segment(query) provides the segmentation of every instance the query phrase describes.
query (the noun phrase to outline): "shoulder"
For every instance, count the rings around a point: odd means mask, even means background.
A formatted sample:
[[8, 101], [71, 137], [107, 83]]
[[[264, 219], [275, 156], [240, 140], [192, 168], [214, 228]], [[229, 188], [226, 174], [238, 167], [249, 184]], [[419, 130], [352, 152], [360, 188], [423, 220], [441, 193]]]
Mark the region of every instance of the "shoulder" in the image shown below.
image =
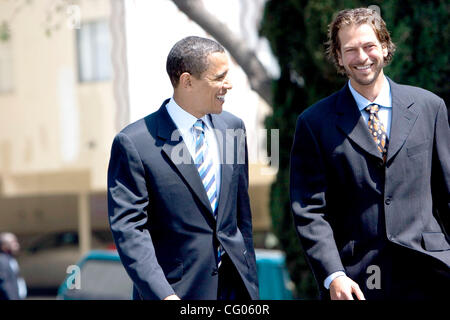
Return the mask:
[[141, 158], [143, 154], [146, 154], [151, 151], [156, 143], [156, 125], [155, 112], [134, 122], [129, 124], [116, 134], [112, 142], [111, 149], [110, 162], [116, 162], [124, 157], [136, 159]]
[[425, 99], [438, 100], [442, 99], [439, 96], [430, 91], [423, 88], [418, 87], [410, 85], [397, 84], [397, 85], [401, 90], [410, 94], [418, 98]]
[[145, 117], [133, 122], [129, 124], [125, 127], [117, 134], [121, 135], [120, 134], [126, 135], [130, 137], [134, 137], [138, 136], [143, 133], [148, 131], [149, 128], [155, 128], [155, 124], [157, 123], [156, 117], [158, 112], [153, 112], [155, 113], [150, 114]]
[[155, 135], [157, 128], [158, 120], [158, 116], [159, 110], [144, 117], [129, 124], [119, 131], [116, 135], [114, 140], [119, 142], [124, 141], [130, 141], [137, 145], [142, 141], [150, 141], [154, 140]]
[[329, 96], [322, 99], [310, 106], [301, 113], [298, 118], [298, 121], [305, 121], [309, 123], [322, 123], [324, 120], [329, 119], [330, 115], [335, 113], [335, 107], [337, 100], [339, 96], [345, 88], [340, 91], [334, 93]]
[[410, 85], [400, 84], [391, 81], [391, 91], [394, 99], [396, 95], [400, 94], [410, 99], [416, 104], [423, 106], [428, 106], [437, 108], [443, 103], [443, 99], [437, 95], [430, 91], [423, 88], [418, 87]]
[[222, 111], [220, 114], [216, 115], [219, 118], [226, 123], [227, 127], [230, 128], [239, 128], [244, 127], [244, 124], [242, 119], [238, 117], [227, 111]]
[[125, 127], [118, 133], [116, 137], [122, 135], [127, 136], [131, 138], [148, 137], [148, 135], [154, 136], [157, 130], [159, 121], [160, 122], [168, 121], [169, 115], [166, 109], [166, 106], [170, 99], [169, 97], [168, 99], [164, 100], [162, 104], [158, 110], [140, 119], [129, 124]]

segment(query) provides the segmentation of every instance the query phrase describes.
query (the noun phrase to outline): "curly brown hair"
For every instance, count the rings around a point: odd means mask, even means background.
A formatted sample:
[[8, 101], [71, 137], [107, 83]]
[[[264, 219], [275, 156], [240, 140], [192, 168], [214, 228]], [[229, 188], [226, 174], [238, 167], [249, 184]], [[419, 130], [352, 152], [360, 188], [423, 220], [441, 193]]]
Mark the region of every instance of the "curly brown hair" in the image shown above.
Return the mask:
[[390, 63], [393, 57], [396, 47], [392, 41], [388, 30], [384, 21], [376, 11], [368, 8], [357, 8], [355, 9], [347, 9], [340, 11], [328, 27], [328, 40], [326, 43], [326, 53], [328, 57], [335, 65], [339, 73], [345, 74], [345, 69], [339, 65], [338, 54], [341, 46], [338, 35], [339, 30], [344, 26], [368, 24], [372, 27], [378, 39], [382, 46], [387, 48], [388, 52], [387, 56], [384, 59], [384, 66]]

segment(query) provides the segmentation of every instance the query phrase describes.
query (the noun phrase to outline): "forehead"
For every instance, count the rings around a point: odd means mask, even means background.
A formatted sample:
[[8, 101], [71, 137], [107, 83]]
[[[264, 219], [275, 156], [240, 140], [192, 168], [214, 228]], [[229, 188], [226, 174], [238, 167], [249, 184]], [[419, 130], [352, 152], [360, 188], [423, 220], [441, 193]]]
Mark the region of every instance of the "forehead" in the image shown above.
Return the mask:
[[228, 65], [228, 58], [226, 54], [221, 52], [214, 52], [208, 56], [208, 68], [204, 73], [204, 74], [215, 75], [228, 71], [229, 66]]
[[348, 25], [344, 26], [339, 30], [338, 35], [341, 46], [341, 48], [347, 47], [358, 46], [365, 43], [372, 42], [379, 43], [378, 39], [373, 28], [368, 23], [364, 23], [360, 25], [351, 24], [353, 25]]

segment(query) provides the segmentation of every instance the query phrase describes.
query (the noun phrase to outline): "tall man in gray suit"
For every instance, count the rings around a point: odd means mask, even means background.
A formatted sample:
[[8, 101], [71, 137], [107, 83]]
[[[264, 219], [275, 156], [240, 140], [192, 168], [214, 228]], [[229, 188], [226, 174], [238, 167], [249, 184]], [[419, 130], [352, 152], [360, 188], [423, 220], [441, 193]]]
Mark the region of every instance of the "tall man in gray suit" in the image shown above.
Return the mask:
[[248, 170], [245, 128], [242, 120], [222, 110], [226, 94], [232, 87], [227, 77], [229, 68], [228, 60], [223, 47], [215, 41], [198, 37], [187, 37], [176, 43], [167, 57], [167, 71], [174, 89], [173, 97], [164, 101], [159, 110], [126, 127], [114, 138], [108, 172], [108, 199], [110, 226], [121, 259], [134, 284], [134, 299], [258, 299], [258, 287], [255, 256], [253, 244], [251, 215], [248, 192]]
[[450, 215], [450, 140], [449, 119], [444, 101], [429, 91], [396, 83], [384, 75], [383, 67], [391, 61], [395, 48], [385, 24], [380, 15], [369, 9], [341, 10], [329, 27], [328, 53], [340, 72], [346, 74], [350, 80], [341, 90], [311, 106], [299, 116], [291, 154], [290, 195], [295, 227], [321, 291], [322, 298], [341, 299], [430, 299], [447, 297], [450, 284], [450, 248], [447, 228]]

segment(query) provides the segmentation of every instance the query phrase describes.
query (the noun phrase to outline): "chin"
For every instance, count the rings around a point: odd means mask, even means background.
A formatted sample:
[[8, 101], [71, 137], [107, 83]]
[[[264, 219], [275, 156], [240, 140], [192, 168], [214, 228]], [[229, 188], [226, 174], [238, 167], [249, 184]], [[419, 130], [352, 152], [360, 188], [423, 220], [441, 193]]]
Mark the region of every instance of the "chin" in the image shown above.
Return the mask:
[[361, 85], [370, 85], [374, 82], [375, 78], [363, 79], [357, 78], [353, 78], [355, 81], [356, 82]]
[[216, 106], [212, 109], [210, 113], [215, 114], [220, 114], [223, 110], [223, 104]]
[[360, 85], [370, 85], [374, 83], [377, 79], [379, 75], [379, 71], [378, 73], [374, 72], [376, 73], [368, 74], [367, 76], [363, 77], [353, 74], [351, 74], [351, 77], [354, 81]]

